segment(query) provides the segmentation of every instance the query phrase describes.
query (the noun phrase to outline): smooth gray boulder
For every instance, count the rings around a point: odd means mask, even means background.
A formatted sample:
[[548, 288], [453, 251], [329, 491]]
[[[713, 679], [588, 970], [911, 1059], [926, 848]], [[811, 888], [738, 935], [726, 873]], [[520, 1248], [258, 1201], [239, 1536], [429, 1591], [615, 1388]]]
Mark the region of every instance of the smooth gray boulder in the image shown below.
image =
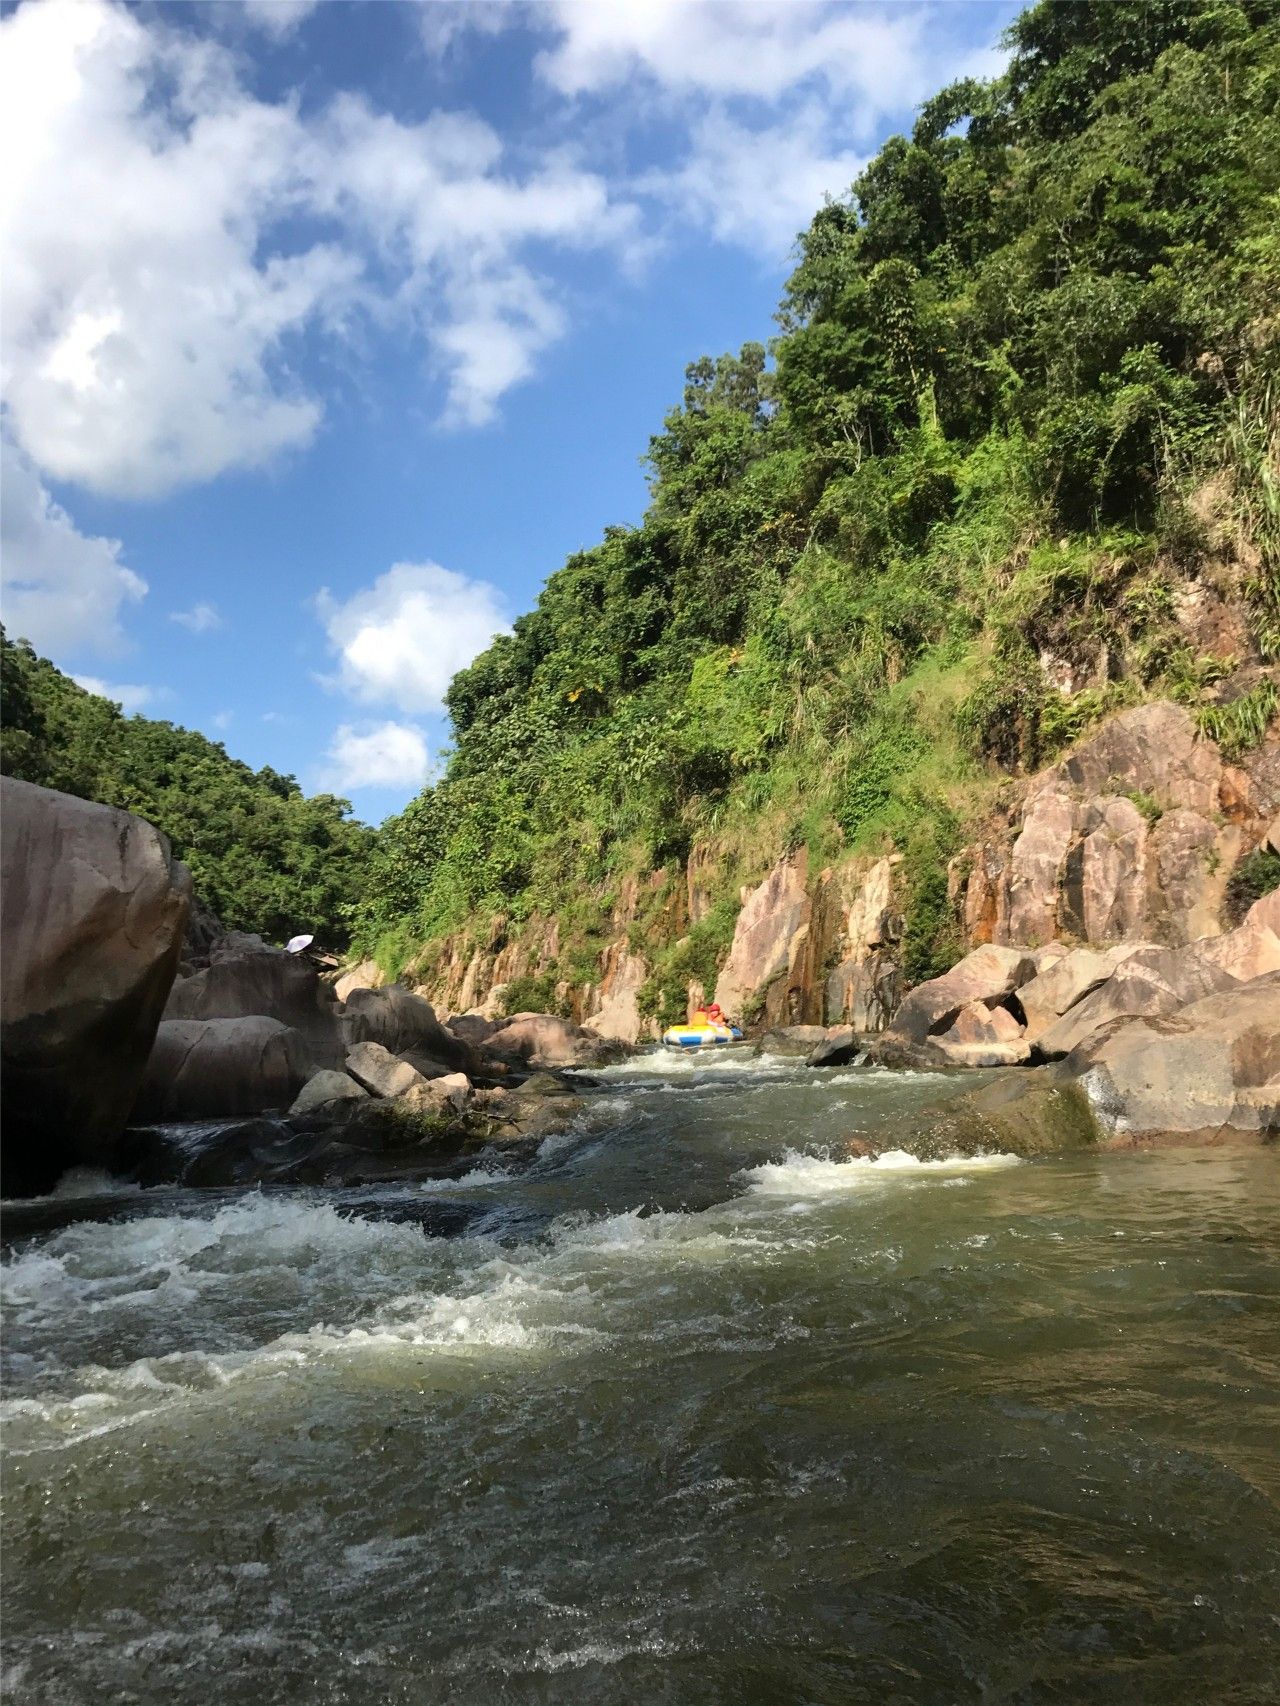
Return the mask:
[[0, 1016], [3, 1032], [2, 1062], [4, 1190], [9, 1194], [31, 1194], [49, 1189], [64, 1170], [75, 1165], [110, 1166], [143, 1075], [180, 953], [191, 893], [190, 876], [159, 831], [136, 816], [4, 776], [0, 781], [0, 930], [3, 940]]
[[470, 1044], [455, 1035], [440, 1022], [431, 1003], [397, 983], [379, 989], [365, 988], [350, 991], [342, 1011], [342, 1026], [347, 1049], [365, 1041], [378, 1044], [395, 1056], [415, 1055], [452, 1069], [473, 1070], [476, 1058]]
[[314, 1074], [306, 1083], [288, 1110], [291, 1115], [301, 1115], [340, 1101], [366, 1099], [370, 1093], [346, 1072], [323, 1070]]
[[1112, 1140], [1133, 1141], [1163, 1137], [1210, 1137], [1226, 1133], [1280, 1135], [1280, 973], [1272, 973], [1192, 1003], [1174, 1015], [1139, 1018], [1115, 1025], [1075, 1050], [1065, 1065], [1077, 1076], [1100, 1127]]
[[486, 1046], [489, 1051], [511, 1061], [542, 1068], [588, 1065], [616, 1051], [616, 1045], [606, 1044], [571, 1021], [547, 1014], [521, 1013], [513, 1017], [489, 1038]]
[[380, 1043], [363, 1040], [348, 1050], [345, 1062], [346, 1072], [368, 1091], [380, 1097], [395, 1098], [427, 1086], [428, 1080], [407, 1061], [399, 1059]]
[[316, 1068], [303, 1035], [267, 1015], [238, 1018], [167, 1020], [160, 1024], [132, 1116], [135, 1123], [224, 1118], [289, 1108]]
[[759, 1039], [758, 1046], [761, 1053], [785, 1055], [808, 1055], [827, 1040], [827, 1027], [819, 1025], [794, 1025], [767, 1030]]
[[993, 1006], [1002, 1004], [1013, 992], [1036, 976], [1036, 965], [1030, 951], [987, 944], [974, 950], [943, 976], [920, 984], [907, 995], [897, 1012], [887, 1035], [918, 1044], [951, 1026], [962, 1009], [977, 1000]]
[[807, 1064], [811, 1066], [838, 1066], [850, 1063], [863, 1048], [862, 1039], [852, 1027], [832, 1027], [827, 1031], [823, 1041], [817, 1044], [807, 1056]]
[[224, 939], [213, 947], [208, 966], [174, 983], [164, 1014], [166, 1020], [235, 1018], [266, 1015], [304, 1034], [316, 1059], [332, 1069], [340, 1066], [344, 1051], [338, 1024], [338, 1007], [331, 988], [322, 981], [315, 966], [305, 959], [242, 937]]

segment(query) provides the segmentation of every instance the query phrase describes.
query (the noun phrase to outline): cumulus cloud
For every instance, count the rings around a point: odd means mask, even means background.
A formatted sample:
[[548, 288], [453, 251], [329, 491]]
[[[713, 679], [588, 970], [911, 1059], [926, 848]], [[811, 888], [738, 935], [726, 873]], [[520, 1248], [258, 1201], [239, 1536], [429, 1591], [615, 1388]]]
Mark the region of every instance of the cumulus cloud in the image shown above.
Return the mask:
[[541, 17], [558, 32], [556, 44], [538, 55], [539, 74], [563, 94], [599, 93], [642, 77], [670, 92], [775, 101], [809, 82], [857, 102], [855, 121], [864, 131], [882, 114], [919, 100], [930, 88], [931, 71], [921, 45], [929, 17], [924, 7], [876, 8], [799, 0], [613, 0], [607, 5], [584, 5], [575, 0], [556, 0], [541, 10]]
[[294, 370], [303, 333], [341, 337], [356, 314], [410, 331], [446, 386], [449, 419], [480, 424], [565, 326], [553, 287], [530, 267], [526, 248], [629, 245], [636, 211], [614, 200], [604, 179], [555, 152], [517, 170], [494, 129], [472, 116], [441, 113], [408, 125], [347, 94], [305, 115], [294, 100], [261, 101], [242, 85], [238, 61], [224, 46], [100, 0], [30, 0], [0, 22], [0, 140], [8, 167], [0, 182], [0, 238], [6, 251], [4, 375], [14, 435], [45, 473], [115, 495], [150, 497], [234, 468], [257, 466], [314, 438], [323, 407]]
[[72, 679], [87, 692], [118, 704], [125, 714], [137, 713], [156, 701], [169, 696], [166, 690], [140, 684], [112, 684], [96, 676], [76, 675]]
[[200, 601], [187, 610], [171, 612], [170, 619], [194, 634], [201, 634], [215, 631], [224, 625], [222, 618], [214, 605], [210, 602]]
[[721, 241], [734, 243], [772, 258], [783, 258], [826, 198], [845, 194], [866, 163], [864, 155], [831, 146], [831, 127], [822, 109], [811, 102], [778, 125], [754, 129], [738, 122], [722, 110], [711, 113], [693, 128], [693, 146], [685, 164], [672, 172], [652, 174], [646, 183], [651, 192], [675, 204], [688, 218], [706, 227]]
[[121, 541], [81, 534], [66, 511], [53, 500], [28, 458], [9, 442], [0, 446], [0, 607], [10, 637], [26, 637], [41, 653], [88, 653], [112, 655], [123, 649], [122, 610], [145, 597], [147, 583], [121, 561]]
[[320, 0], [241, 0], [240, 8], [246, 23], [279, 40], [292, 32], [318, 7]]
[[429, 562], [396, 564], [367, 588], [341, 603], [325, 588], [317, 598], [317, 609], [338, 662], [337, 674], [325, 680], [361, 703], [392, 705], [407, 713], [440, 711], [449, 681], [509, 625], [503, 594], [489, 582], [474, 580]]
[[344, 795], [367, 788], [419, 788], [427, 778], [429, 767], [428, 745], [422, 731], [410, 724], [388, 721], [378, 725], [341, 725], [336, 731], [325, 756], [320, 786], [332, 792]]

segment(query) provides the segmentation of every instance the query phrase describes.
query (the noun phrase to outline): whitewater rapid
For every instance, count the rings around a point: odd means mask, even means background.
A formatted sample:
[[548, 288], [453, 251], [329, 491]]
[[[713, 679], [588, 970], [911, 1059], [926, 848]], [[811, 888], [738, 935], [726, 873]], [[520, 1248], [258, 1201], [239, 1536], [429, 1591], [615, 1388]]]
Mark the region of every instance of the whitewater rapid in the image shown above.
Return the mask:
[[8, 1698], [76, 1705], [126, 1698], [156, 1706], [542, 1702], [1069, 1699], [1165, 1702], [1170, 1675], [1199, 1675], [1214, 1698], [1251, 1701], [1280, 1679], [1275, 1433], [1280, 1417], [1280, 1188], [1274, 1156], [1261, 1150], [1036, 1158], [946, 1152], [948, 1076], [826, 1070], [744, 1055], [698, 1063], [652, 1056], [583, 1083], [583, 1116], [522, 1166], [495, 1152], [443, 1179], [324, 1191], [103, 1193], [103, 1180], [69, 1181], [107, 1216], [18, 1241], [3, 1258], [4, 1684]]

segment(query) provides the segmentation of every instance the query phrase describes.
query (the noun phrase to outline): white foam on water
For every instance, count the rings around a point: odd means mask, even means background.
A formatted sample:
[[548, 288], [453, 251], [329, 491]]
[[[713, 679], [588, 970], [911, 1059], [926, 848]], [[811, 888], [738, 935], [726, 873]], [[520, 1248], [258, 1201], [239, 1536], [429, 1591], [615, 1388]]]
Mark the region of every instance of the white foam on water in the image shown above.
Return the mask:
[[719, 1049], [679, 1051], [660, 1046], [653, 1050], [601, 1068], [585, 1069], [579, 1074], [604, 1083], [633, 1083], [639, 1086], [686, 1087], [720, 1077], [732, 1082], [763, 1077], [779, 1078], [794, 1075], [803, 1068], [803, 1057], [757, 1053], [749, 1047], [723, 1047]]
[[789, 1148], [780, 1161], [742, 1170], [738, 1176], [747, 1182], [750, 1192], [760, 1195], [802, 1197], [855, 1191], [880, 1186], [896, 1178], [921, 1179], [941, 1178], [957, 1172], [983, 1171], [1019, 1165], [1019, 1157], [1003, 1153], [980, 1156], [923, 1160], [904, 1151], [887, 1151], [877, 1157], [847, 1157], [833, 1160], [828, 1153], [801, 1153]]
[[491, 1168], [477, 1167], [458, 1177], [433, 1179], [420, 1181], [416, 1188], [420, 1193], [428, 1195], [458, 1191], [469, 1191], [512, 1182], [519, 1176], [507, 1168], [499, 1167]]

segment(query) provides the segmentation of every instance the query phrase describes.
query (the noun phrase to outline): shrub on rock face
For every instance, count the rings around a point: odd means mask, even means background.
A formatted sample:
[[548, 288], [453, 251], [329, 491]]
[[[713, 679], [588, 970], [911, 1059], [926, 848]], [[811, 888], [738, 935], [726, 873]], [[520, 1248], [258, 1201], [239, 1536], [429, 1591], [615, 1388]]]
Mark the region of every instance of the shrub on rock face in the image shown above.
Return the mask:
[[3, 909], [3, 1071], [5, 1188], [11, 1193], [47, 1189], [67, 1167], [77, 1164], [109, 1165], [139, 1086], [177, 963], [190, 896], [190, 878], [156, 828], [131, 815], [6, 777], [0, 783]]

